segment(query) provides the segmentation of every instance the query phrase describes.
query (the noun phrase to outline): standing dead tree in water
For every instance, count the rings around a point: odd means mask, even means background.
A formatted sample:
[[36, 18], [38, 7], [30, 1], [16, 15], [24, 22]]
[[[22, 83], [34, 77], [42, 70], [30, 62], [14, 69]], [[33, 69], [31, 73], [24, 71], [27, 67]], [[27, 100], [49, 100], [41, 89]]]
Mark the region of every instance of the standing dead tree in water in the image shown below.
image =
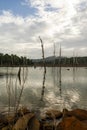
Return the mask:
[[41, 96], [41, 100], [43, 101], [44, 92], [45, 86], [46, 74], [46, 67], [44, 54], [44, 47], [42, 39], [40, 37], [39, 35], [39, 37], [41, 44], [42, 52], [43, 64], [44, 68], [43, 79], [43, 83]]
[[54, 65], [53, 65], [55, 68], [55, 60], [56, 56], [55, 52], [56, 54], [55, 47], [55, 42], [54, 45], [54, 53], [53, 51], [54, 55]]

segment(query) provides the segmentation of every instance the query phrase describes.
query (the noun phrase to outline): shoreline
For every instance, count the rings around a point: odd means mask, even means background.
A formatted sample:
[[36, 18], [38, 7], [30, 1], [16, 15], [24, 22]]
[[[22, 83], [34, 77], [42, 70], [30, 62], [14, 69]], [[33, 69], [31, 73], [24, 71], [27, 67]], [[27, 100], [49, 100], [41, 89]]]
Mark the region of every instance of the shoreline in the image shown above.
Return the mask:
[[[63, 109], [63, 111], [60, 111], [56, 109], [48, 109], [43, 116], [38, 117], [39, 113], [36, 113], [34, 110], [33, 112], [26, 108], [27, 107], [23, 107], [19, 109], [16, 113], [12, 113], [2, 114], [0, 112], [0, 130], [27, 130], [25, 129], [32, 130], [73, 130], [71, 129], [76, 130], [87, 130], [87, 110], [80, 109], [78, 108], [79, 109], [74, 109], [70, 111], [66, 109]], [[74, 122], [74, 126], [73, 124]]]
[[[74, 67], [72, 68], [77, 67], [77, 68], [81, 67], [87, 67], [87, 65], [72, 66], [70, 65], [71, 66], [67, 65], [60, 65], [62, 66], [57, 65], [53, 66], [55, 65], [45, 65], [45, 67]], [[10, 66], [0, 66], [1, 67], [34, 67], [35, 68], [40, 67], [44, 67], [44, 65], [36, 65], [38, 66], [30, 65], [25, 65], [21, 66], [23, 65], [15, 66], [17, 65], [14, 65]], [[86, 68], [86, 69], [87, 69], [87, 68]]]

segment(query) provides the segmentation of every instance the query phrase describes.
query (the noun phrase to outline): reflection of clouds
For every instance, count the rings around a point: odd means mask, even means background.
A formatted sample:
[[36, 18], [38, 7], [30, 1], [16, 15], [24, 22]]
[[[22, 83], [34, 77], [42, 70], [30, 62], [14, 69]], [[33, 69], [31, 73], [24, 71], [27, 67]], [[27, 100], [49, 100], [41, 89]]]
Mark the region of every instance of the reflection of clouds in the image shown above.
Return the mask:
[[8, 99], [6, 94], [2, 93], [1, 95], [0, 93], [0, 105], [3, 104], [4, 105], [8, 105]]
[[22, 99], [22, 103], [28, 106], [31, 105], [31, 107], [35, 108], [34, 109], [38, 107], [40, 108], [43, 107], [43, 109], [46, 105], [46, 102], [44, 101], [41, 102], [40, 98], [41, 100], [41, 88], [36, 88], [38, 89], [34, 88], [33, 89], [29, 88], [26, 88], [24, 91]]
[[52, 107], [56, 107], [60, 109], [63, 107], [63, 99], [59, 96], [61, 95], [57, 95], [53, 92], [49, 92], [46, 96], [46, 100], [49, 105], [47, 106]]
[[[62, 70], [62, 92], [61, 96], [60, 93], [58, 85], [58, 81], [56, 79], [55, 82], [55, 88], [54, 86], [53, 77], [51, 72], [51, 68], [48, 68], [47, 71], [46, 80], [46, 84], [44, 93], [44, 97], [43, 101], [44, 102], [40, 101], [41, 97], [42, 87], [42, 75], [43, 69], [42, 72], [39, 68], [33, 69], [34, 68], [29, 68], [29, 73], [24, 90], [22, 98], [21, 103], [30, 107], [31, 106], [33, 108], [37, 108], [44, 109], [48, 107], [52, 108], [55, 107], [59, 109], [64, 108], [62, 107], [73, 108], [79, 106], [79, 107], [83, 106], [86, 107], [87, 108], [87, 105], [86, 106], [84, 105], [87, 104], [87, 87], [87, 79], [86, 81], [87, 73], [87, 69], [82, 69], [84, 68], [79, 69], [76, 72], [76, 81], [77, 82], [73, 83], [73, 74], [72, 70], [68, 71], [64, 67]], [[5, 79], [1, 79], [0, 84], [1, 84], [0, 89], [0, 104], [8, 104], [5, 85]], [[15, 84], [15, 77], [13, 76], [12, 78]], [[17, 72], [17, 69], [14, 69], [14, 73]], [[21, 89], [20, 85], [17, 89]], [[55, 71], [56, 72], [56, 69], [55, 67]], [[18, 94], [19, 92], [19, 90], [18, 90]], [[57, 74], [55, 73], [55, 75]], [[3, 96], [2, 94], [3, 92]]]
[[38, 88], [36, 92], [36, 90], [33, 90], [26, 88], [24, 91], [23, 95], [23, 99], [24, 101], [37, 102], [38, 99], [39, 101], [40, 94], [39, 96], [39, 92]]
[[75, 102], [79, 101], [80, 96], [78, 92], [76, 91], [78, 90], [67, 90], [66, 92], [68, 99], [69, 97], [70, 102]]
[[58, 94], [56, 91], [56, 94], [54, 92], [50, 92], [46, 95], [46, 99], [47, 101], [50, 105], [51, 106], [58, 107], [60, 109], [64, 107], [71, 108], [72, 106], [76, 106], [77, 103], [80, 99], [80, 94], [79, 96], [78, 91], [77, 93], [75, 89], [74, 91], [72, 90], [68, 90], [64, 93], [62, 93], [62, 97], [59, 96], [61, 95], [56, 95]]
[[63, 95], [64, 104], [66, 108], [71, 108], [69, 109], [74, 108], [76, 108], [78, 105], [79, 100], [80, 102], [80, 98], [81, 98], [79, 93], [78, 90], [75, 89], [75, 90], [72, 88], [70, 89], [65, 90], [64, 94]]

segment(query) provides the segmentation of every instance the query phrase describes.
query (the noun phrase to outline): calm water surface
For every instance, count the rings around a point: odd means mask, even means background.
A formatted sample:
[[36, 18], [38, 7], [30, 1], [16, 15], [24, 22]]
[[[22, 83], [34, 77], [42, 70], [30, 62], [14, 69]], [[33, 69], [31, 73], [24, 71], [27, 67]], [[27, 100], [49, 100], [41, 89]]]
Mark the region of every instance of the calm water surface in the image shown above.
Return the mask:
[[[21, 105], [24, 105], [30, 108], [38, 109], [42, 110], [48, 108], [57, 108], [61, 110], [62, 109], [66, 107], [66, 108], [71, 109], [76, 108], [80, 108], [87, 109], [87, 69], [85, 68], [74, 68], [76, 69], [70, 68], [62, 68], [61, 71], [61, 85], [60, 82], [60, 77], [59, 68], [47, 68], [46, 76], [45, 79], [46, 77], [45, 83], [43, 88], [43, 72], [44, 72], [43, 68], [39, 68], [39, 67], [34, 69], [33, 67], [28, 67], [27, 70], [28, 74], [26, 82], [25, 82], [23, 94], [21, 100]], [[1, 109], [3, 107], [5, 108], [8, 104], [8, 92], [6, 87], [7, 75], [7, 68], [3, 67], [1, 67], [0, 70], [0, 105]], [[18, 69], [19, 68], [8, 68], [8, 82], [11, 82], [11, 89], [10, 87], [11, 93], [11, 106], [14, 106], [14, 100], [13, 102], [14, 97], [15, 93], [14, 95], [15, 86], [17, 86], [17, 96], [18, 96], [20, 92], [21, 86], [17, 77]], [[21, 75], [22, 80], [23, 82], [23, 78]], [[11, 79], [10, 77], [11, 74]], [[22, 82], [21, 84], [23, 84]]]

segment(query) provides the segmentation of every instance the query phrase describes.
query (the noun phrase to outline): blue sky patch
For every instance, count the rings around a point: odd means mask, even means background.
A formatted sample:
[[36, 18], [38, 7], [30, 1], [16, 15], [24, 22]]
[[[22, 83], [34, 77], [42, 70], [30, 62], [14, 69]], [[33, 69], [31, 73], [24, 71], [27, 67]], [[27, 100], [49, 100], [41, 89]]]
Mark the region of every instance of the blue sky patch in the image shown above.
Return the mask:
[[38, 10], [34, 8], [29, 6], [30, 5], [24, 5], [20, 4], [24, 1], [22, 0], [0, 0], [0, 12], [3, 10], [8, 11], [9, 11], [9, 10], [13, 12], [14, 15], [19, 15], [25, 17], [31, 15], [35, 15], [37, 11]]

